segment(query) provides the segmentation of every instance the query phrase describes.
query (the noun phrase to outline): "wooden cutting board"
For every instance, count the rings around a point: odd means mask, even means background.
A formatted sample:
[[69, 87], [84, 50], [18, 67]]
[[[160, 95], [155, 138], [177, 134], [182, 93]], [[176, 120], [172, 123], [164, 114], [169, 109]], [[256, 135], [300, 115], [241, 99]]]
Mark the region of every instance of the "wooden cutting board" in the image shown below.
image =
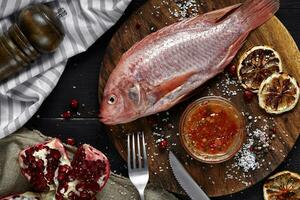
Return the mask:
[[[168, 190], [177, 193], [184, 193], [178, 184], [173, 175], [168, 162], [168, 150], [161, 151], [156, 143], [159, 138], [163, 137], [167, 139], [169, 143], [169, 147], [185, 165], [187, 170], [196, 181], [212, 197], [226, 195], [240, 191], [258, 182], [271, 173], [285, 158], [295, 143], [299, 135], [300, 129], [300, 103], [292, 112], [277, 116], [271, 116], [267, 114], [259, 108], [256, 98], [250, 103], [246, 103], [243, 98], [243, 91], [237, 82], [229, 83], [227, 81], [234, 78], [229, 78], [225, 74], [221, 74], [194, 92], [194, 96], [166, 112], [140, 119], [124, 125], [110, 126], [105, 126], [108, 132], [117, 149], [124, 159], [127, 157], [126, 134], [141, 131], [145, 132], [148, 149], [148, 154], [150, 173], [150, 180], [154, 185], [159, 185]], [[178, 136], [178, 124], [179, 118], [186, 106], [197, 98], [211, 94], [223, 96], [230, 99], [242, 111], [247, 114], [248, 123], [254, 123], [253, 118], [258, 117], [251, 129], [264, 126], [268, 129], [274, 126], [276, 136], [271, 142], [270, 148], [258, 159], [261, 164], [260, 168], [246, 173], [234, 166], [235, 161], [232, 159], [224, 163], [211, 165], [200, 163], [190, 158], [180, 144]], [[110, 74], [117, 64], [122, 54], [131, 47], [134, 43], [139, 41], [147, 35], [165, 26], [178, 21], [173, 12], [177, 7], [174, 0], [148, 0], [142, 7], [128, 18], [114, 35], [107, 49], [103, 62], [100, 74], [99, 89], [99, 101], [100, 101], [105, 84]], [[251, 33], [237, 57], [243, 52], [255, 45], [269, 45], [276, 49], [282, 57], [284, 70], [294, 76], [300, 82], [300, 57], [298, 48], [289, 33], [277, 18], [273, 18], [256, 30]], [[199, 2], [199, 13], [203, 13], [228, 6], [233, 4], [243, 2], [238, 0], [210, 0], [203, 3]], [[232, 63], [237, 63], [235, 59]]]

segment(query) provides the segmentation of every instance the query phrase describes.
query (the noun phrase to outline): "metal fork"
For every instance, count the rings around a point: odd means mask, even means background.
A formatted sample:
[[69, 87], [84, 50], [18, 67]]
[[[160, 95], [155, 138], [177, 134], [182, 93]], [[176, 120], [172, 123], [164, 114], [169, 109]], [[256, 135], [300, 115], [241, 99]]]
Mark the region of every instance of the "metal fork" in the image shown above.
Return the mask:
[[[144, 190], [146, 186], [149, 179], [149, 174], [147, 158], [145, 142], [144, 135], [144, 133], [138, 133], [136, 134], [128, 135], [127, 141], [128, 155], [128, 160], [127, 158], [128, 166], [128, 171], [129, 177], [131, 181], [138, 191], [140, 196], [140, 200], [144, 200]], [[136, 147], [137, 149], [137, 155], [136, 152]], [[141, 148], [141, 144], [142, 142], [142, 146]], [[136, 163], [136, 159], [137, 157], [137, 161]], [[141, 151], [142, 148], [142, 153]]]

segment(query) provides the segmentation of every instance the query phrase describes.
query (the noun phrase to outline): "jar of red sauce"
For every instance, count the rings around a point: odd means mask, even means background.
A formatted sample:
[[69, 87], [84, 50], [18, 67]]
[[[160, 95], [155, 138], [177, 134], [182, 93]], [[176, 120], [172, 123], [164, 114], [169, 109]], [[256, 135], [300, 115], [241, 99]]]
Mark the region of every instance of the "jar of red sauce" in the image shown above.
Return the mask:
[[180, 138], [183, 146], [192, 157], [199, 161], [207, 163], [220, 163], [230, 159], [238, 152], [244, 142], [245, 134], [245, 130], [244, 117], [234, 105], [229, 101], [221, 97], [213, 96], [204, 97], [197, 100], [188, 106], [184, 112], [180, 120]]

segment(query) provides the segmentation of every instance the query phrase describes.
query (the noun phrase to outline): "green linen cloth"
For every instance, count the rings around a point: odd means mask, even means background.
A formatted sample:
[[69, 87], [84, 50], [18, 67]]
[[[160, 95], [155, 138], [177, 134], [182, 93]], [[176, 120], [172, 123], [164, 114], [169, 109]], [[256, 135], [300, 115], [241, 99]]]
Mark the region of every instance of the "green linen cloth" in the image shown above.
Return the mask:
[[[18, 158], [18, 153], [23, 149], [27, 147], [44, 141], [48, 138], [37, 131], [32, 131], [24, 128], [5, 138], [0, 140], [0, 197], [10, 194], [21, 193], [31, 190], [30, 185], [20, 172], [20, 168], [17, 160]], [[128, 178], [122, 177], [113, 173], [111, 173], [109, 180], [103, 190], [97, 194], [97, 199], [106, 200], [128, 200], [139, 199], [138, 194], [134, 187], [131, 183]], [[176, 200], [177, 198], [170, 193], [160, 188], [153, 187], [151, 184], [148, 184], [145, 193], [146, 200]], [[53, 200], [54, 192], [50, 192], [46, 194], [43, 194], [41, 198], [47, 200]], [[67, 145], [65, 145], [69, 155], [72, 157], [77, 148]]]

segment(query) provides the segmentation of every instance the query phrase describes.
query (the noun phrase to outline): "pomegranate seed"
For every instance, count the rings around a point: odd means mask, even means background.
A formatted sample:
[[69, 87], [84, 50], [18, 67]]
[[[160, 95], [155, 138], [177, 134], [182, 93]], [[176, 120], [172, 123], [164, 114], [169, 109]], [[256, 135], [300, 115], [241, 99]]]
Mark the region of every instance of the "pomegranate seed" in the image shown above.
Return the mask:
[[57, 194], [56, 193], [55, 198], [57, 200], [63, 200], [65, 199], [61, 196]]
[[248, 90], [247, 89], [244, 93], [244, 95], [243, 95], [245, 100], [248, 102], [250, 102], [253, 98], [255, 94], [252, 92]]
[[65, 172], [69, 171], [70, 167], [68, 165], [64, 165], [59, 167], [59, 172], [62, 173], [67, 173]]
[[61, 156], [61, 153], [57, 150], [51, 150], [50, 154], [54, 159], [59, 160]]
[[62, 174], [61, 174], [56, 178], [60, 181], [62, 181], [64, 179], [64, 175]]
[[78, 100], [74, 99], [72, 99], [70, 105], [72, 109], [77, 109], [79, 105], [79, 104]]
[[38, 144], [37, 146], [36, 144], [35, 150], [38, 150], [36, 151], [41, 150], [44, 148], [44, 144]]
[[69, 199], [75, 199], [76, 197], [75, 193], [74, 192], [70, 192], [68, 195]]
[[44, 162], [42, 160], [38, 160], [36, 164], [37, 168], [43, 168], [44, 166]]
[[85, 186], [83, 183], [78, 183], [76, 186], [76, 190], [80, 191], [84, 191], [83, 190]]
[[161, 150], [165, 150], [168, 146], [168, 141], [164, 139], [159, 142], [159, 147]]
[[62, 117], [65, 119], [69, 119], [73, 116], [72, 115], [71, 111], [65, 111], [64, 113], [63, 111]]
[[31, 148], [29, 150], [28, 148], [25, 152], [25, 153], [27, 156], [32, 155], [34, 150]]
[[75, 139], [73, 138], [67, 138], [66, 143], [72, 146], [76, 145], [75, 144]]
[[135, 29], [140, 29], [141, 28], [141, 24], [140, 23], [136, 23], [135, 27], [137, 28]]
[[29, 162], [30, 163], [31, 163], [35, 162], [35, 158], [32, 156], [31, 156], [28, 158]]
[[237, 73], [237, 70], [235, 65], [232, 65], [228, 67], [228, 71], [231, 76], [236, 77]]

